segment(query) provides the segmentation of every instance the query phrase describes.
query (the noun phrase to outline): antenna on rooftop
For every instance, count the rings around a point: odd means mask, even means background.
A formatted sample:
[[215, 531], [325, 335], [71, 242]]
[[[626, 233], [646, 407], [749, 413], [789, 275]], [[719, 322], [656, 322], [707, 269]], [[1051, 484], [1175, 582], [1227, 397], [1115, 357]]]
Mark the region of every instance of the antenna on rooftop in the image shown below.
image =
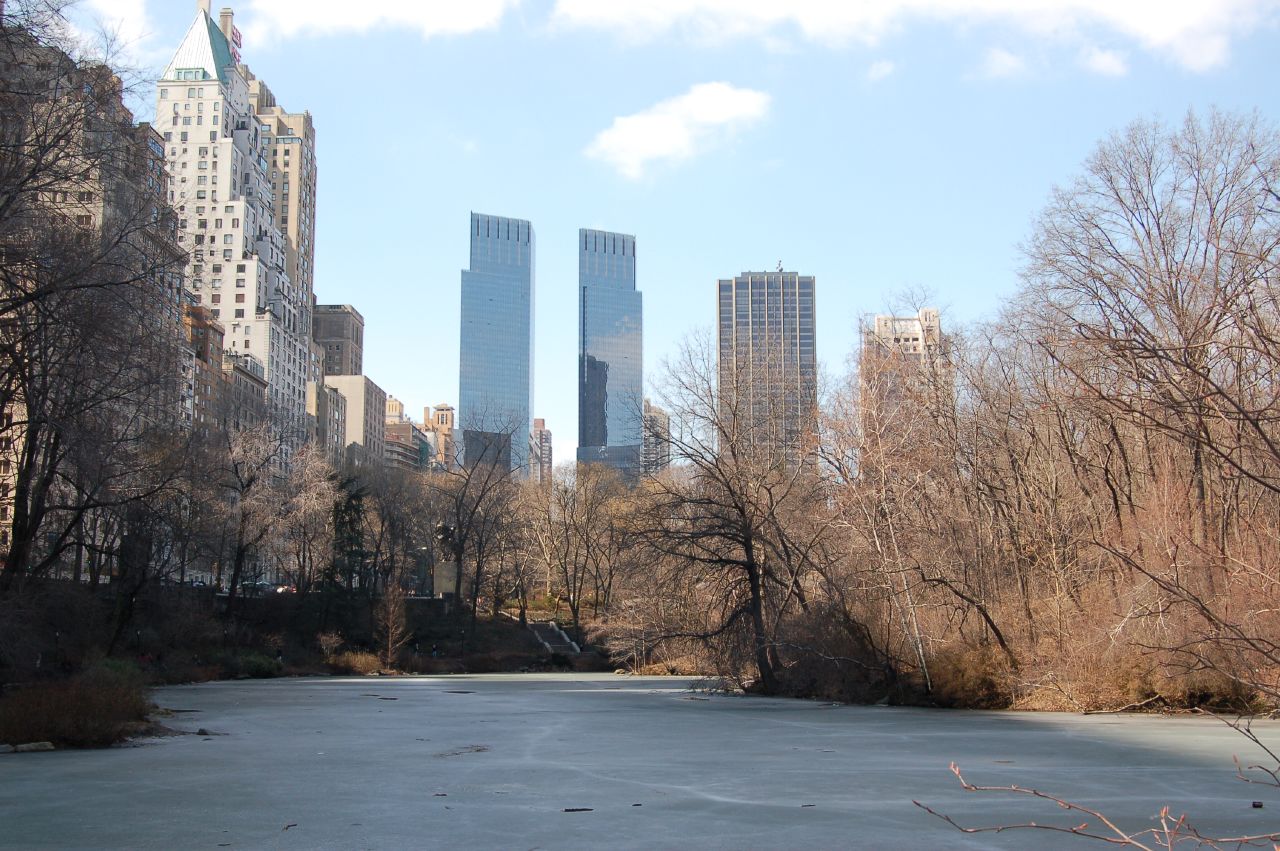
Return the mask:
[[784, 269], [783, 264], [781, 260], [779, 260], [777, 264], [777, 272], [781, 273]]

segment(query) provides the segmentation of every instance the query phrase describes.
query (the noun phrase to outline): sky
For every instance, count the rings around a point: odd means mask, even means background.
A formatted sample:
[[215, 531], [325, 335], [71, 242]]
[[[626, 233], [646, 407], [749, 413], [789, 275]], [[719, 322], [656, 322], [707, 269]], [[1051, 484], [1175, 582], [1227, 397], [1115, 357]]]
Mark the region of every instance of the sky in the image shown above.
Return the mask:
[[[1277, 123], [1279, 0], [360, 0], [242, 0], [234, 5], [245, 61], [290, 111], [311, 110], [316, 125], [319, 167], [315, 290], [320, 303], [352, 303], [366, 318], [364, 372], [412, 411], [457, 399], [460, 271], [467, 264], [470, 211], [530, 219], [537, 237], [534, 415], [553, 429], [556, 462], [572, 459], [577, 437], [577, 231], [593, 227], [636, 235], [638, 288], [644, 293], [645, 381], [651, 384], [685, 336], [713, 326], [716, 279], [776, 267], [816, 276], [818, 358], [830, 373], [840, 373], [856, 341], [859, 316], [889, 310], [903, 292], [928, 292], [949, 327], [991, 319], [1018, 286], [1022, 244], [1055, 185], [1069, 184], [1097, 145], [1135, 120], [1181, 121], [1189, 110], [1253, 111]], [[75, 14], [82, 30], [115, 32], [130, 64], [157, 78], [196, 13], [196, 0], [82, 0]], [[138, 118], [153, 109], [154, 87], [146, 87]]]

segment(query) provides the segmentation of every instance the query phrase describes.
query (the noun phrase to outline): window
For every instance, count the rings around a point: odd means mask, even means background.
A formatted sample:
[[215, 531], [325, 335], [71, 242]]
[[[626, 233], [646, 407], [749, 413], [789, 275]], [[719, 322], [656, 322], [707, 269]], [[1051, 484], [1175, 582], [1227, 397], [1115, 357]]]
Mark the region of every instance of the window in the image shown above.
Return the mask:
[[89, 215], [76, 215], [76, 225], [83, 227], [90, 227], [92, 224], [92, 217]]
[[245, 299], [245, 293], [237, 293], [235, 296], [235, 303], [244, 303]]
[[76, 197], [78, 202], [84, 203], [93, 202], [93, 192], [79, 192]]
[[187, 97], [192, 98], [196, 96], [196, 88], [188, 88]]
[[166, 88], [161, 88], [160, 93], [160, 99], [168, 99], [169, 90]]
[[244, 318], [244, 309], [236, 309], [234, 314], [236, 318]]
[[220, 303], [220, 294], [213, 294], [211, 297], [211, 303], [216, 304]]

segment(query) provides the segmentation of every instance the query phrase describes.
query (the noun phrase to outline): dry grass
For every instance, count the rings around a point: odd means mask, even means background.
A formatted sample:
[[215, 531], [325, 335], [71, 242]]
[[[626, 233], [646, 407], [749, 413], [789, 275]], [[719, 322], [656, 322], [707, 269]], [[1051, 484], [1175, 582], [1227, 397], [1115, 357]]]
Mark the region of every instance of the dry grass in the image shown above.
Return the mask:
[[0, 701], [0, 742], [14, 745], [28, 742], [49, 741], [63, 747], [104, 747], [122, 741], [134, 725], [145, 720], [150, 708], [147, 692], [139, 673], [120, 666], [100, 666], [65, 681], [35, 684], [10, 690]]
[[353, 651], [345, 651], [335, 655], [328, 660], [329, 667], [337, 674], [358, 675], [365, 675], [380, 672], [383, 667], [381, 659], [375, 654], [367, 652]]

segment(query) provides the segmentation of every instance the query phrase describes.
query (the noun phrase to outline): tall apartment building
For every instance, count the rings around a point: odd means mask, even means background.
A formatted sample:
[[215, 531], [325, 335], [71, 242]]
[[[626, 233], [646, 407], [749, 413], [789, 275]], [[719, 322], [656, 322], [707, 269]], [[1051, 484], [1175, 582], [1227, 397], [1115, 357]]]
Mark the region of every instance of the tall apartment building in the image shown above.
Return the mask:
[[458, 418], [463, 440], [464, 464], [493, 463], [527, 473], [533, 391], [535, 255], [535, 236], [529, 221], [472, 213], [470, 224], [470, 268], [461, 272], [461, 319], [459, 401]]
[[636, 289], [636, 248], [634, 236], [586, 229], [579, 231], [579, 424], [577, 461], [606, 464], [617, 469], [631, 479], [640, 472], [643, 428], [643, 297]]
[[[187, 279], [191, 291], [225, 328], [227, 352], [256, 358], [263, 366], [269, 415], [294, 449], [307, 438], [306, 385], [312, 372], [311, 323], [315, 182], [314, 132], [308, 115], [299, 116], [281, 111], [267, 89], [240, 61], [241, 38], [230, 9], [223, 9], [216, 22], [210, 15], [209, 0], [199, 0], [195, 19], [157, 84], [156, 127], [162, 133], [170, 178], [170, 204], [178, 211], [180, 243], [190, 251]], [[288, 169], [283, 167], [283, 150], [290, 150]]]
[[939, 311], [934, 308], [922, 308], [913, 316], [876, 315], [869, 327], [864, 330], [864, 346], [872, 343], [884, 349], [923, 363], [941, 356], [943, 343]]
[[381, 465], [385, 456], [385, 439], [387, 394], [375, 383], [363, 375], [346, 376], [326, 376], [324, 380], [326, 385], [336, 390], [345, 398], [347, 461], [354, 465]]
[[862, 343], [859, 369], [860, 387], [860, 409], [864, 439], [875, 441], [892, 434], [901, 435], [923, 411], [942, 411], [954, 403], [954, 385], [946, 351], [946, 339], [941, 331], [939, 310], [924, 307], [913, 316], [878, 315], [862, 324]]
[[364, 318], [352, 305], [317, 304], [313, 316], [313, 339], [323, 350], [323, 371], [325, 375], [362, 375]]
[[642, 455], [642, 471], [646, 474], [656, 474], [670, 466], [671, 457], [670, 434], [670, 417], [663, 409], [651, 404], [649, 400], [644, 399], [644, 427]]
[[552, 478], [553, 466], [552, 431], [546, 427], [544, 418], [535, 418], [532, 427], [529, 446], [530, 468], [530, 478], [540, 484], [549, 483]]
[[[195, 354], [183, 327], [182, 248], [178, 242], [177, 217], [169, 206], [163, 137], [149, 123], [137, 123], [123, 100], [123, 84], [106, 65], [86, 65], [8, 21], [4, 32], [2, 142], [6, 186], [0, 249], [7, 306], [0, 327], [7, 381], [0, 407], [0, 547], [8, 547], [15, 517], [15, 498], [37, 505], [48, 496], [40, 478], [56, 470], [66, 478], [74, 461], [48, 461], [51, 440], [90, 416], [104, 438], [119, 446], [136, 445], [149, 427], [192, 427], [195, 415]], [[30, 488], [16, 488], [22, 479], [33, 483]], [[36, 551], [44, 544], [28, 539]]]
[[795, 459], [813, 438], [816, 426], [815, 278], [781, 270], [774, 272], [745, 272], [735, 278], [718, 280], [718, 340], [719, 398], [722, 438], [757, 447], [781, 451], [786, 459]]

